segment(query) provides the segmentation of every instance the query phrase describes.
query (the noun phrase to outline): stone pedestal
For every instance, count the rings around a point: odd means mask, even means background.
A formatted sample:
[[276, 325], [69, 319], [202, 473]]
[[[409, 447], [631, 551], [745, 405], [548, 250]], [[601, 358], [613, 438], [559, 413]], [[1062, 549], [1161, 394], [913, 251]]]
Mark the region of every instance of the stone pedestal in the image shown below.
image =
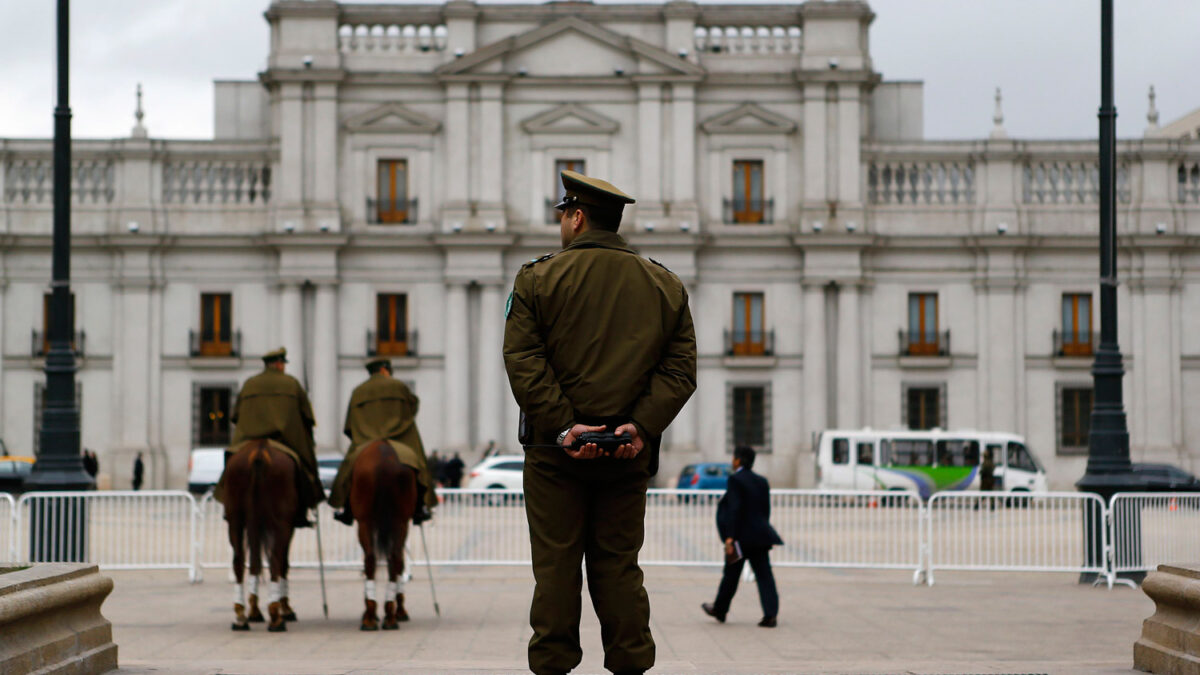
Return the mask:
[[17, 673], [74, 674], [106, 672], [117, 668], [117, 647], [112, 641], [112, 626], [100, 613], [101, 604], [113, 589], [112, 579], [100, 575], [96, 564], [48, 563], [11, 571], [0, 564], [0, 648], [0, 673]]
[[1156, 613], [1144, 621], [1142, 635], [1134, 646], [1134, 665], [1136, 669], [1162, 675], [1179, 675], [1200, 673], [1200, 563], [1175, 565], [1161, 565], [1145, 579], [1141, 589], [1156, 603]]

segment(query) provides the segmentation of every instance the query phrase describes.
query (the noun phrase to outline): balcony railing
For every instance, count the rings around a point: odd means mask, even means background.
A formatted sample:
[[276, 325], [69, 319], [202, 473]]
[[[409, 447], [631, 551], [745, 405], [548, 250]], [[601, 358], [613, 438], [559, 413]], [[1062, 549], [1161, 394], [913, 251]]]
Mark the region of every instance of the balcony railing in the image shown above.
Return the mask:
[[[40, 331], [34, 330], [31, 333], [31, 355], [34, 357], [44, 357], [48, 353], [50, 345], [49, 344], [48, 336]], [[86, 355], [86, 333], [82, 329], [74, 333], [71, 345], [73, 351], [76, 357], [82, 357]]]
[[729, 356], [771, 356], [775, 354], [774, 335], [774, 330], [726, 330], [724, 332], [724, 355]]
[[900, 356], [948, 356], [950, 352], [950, 330], [938, 331], [912, 331], [902, 329], [898, 331]]
[[368, 329], [366, 336], [366, 356], [390, 356], [411, 357], [417, 355], [418, 331], [414, 330], [402, 334], [404, 340], [394, 340], [388, 341], [379, 339], [376, 332]]
[[414, 199], [403, 201], [384, 200], [380, 201], [372, 198], [366, 198], [368, 224], [414, 224], [418, 222], [418, 200]]
[[206, 358], [213, 357], [240, 357], [242, 352], [241, 347], [242, 339], [240, 330], [233, 330], [230, 341], [203, 340], [200, 332], [193, 330], [189, 330], [189, 356]]
[[974, 201], [975, 168], [969, 158], [947, 159], [900, 161], [877, 160], [870, 163], [868, 169], [868, 191], [870, 202], [874, 204], [918, 204], [941, 205], [968, 204]]
[[774, 199], [753, 199], [748, 201], [741, 199], [723, 199], [723, 222], [739, 224], [773, 224]]
[[1095, 345], [1096, 335], [1094, 331], [1064, 331], [1054, 330], [1052, 334], [1054, 350], [1054, 355], [1058, 357], [1091, 357], [1095, 352]]

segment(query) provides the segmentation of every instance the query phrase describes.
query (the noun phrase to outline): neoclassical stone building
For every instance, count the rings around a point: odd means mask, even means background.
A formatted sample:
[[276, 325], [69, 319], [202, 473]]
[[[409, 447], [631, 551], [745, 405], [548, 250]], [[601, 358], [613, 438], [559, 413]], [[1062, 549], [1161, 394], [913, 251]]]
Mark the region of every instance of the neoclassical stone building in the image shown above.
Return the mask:
[[[883, 81], [869, 53], [870, 7], [854, 1], [748, 5], [550, 3], [389, 5], [283, 0], [268, 7], [272, 49], [257, 82], [217, 81], [214, 140], [174, 141], [150, 137], [140, 119], [129, 138], [76, 142], [73, 162], [74, 288], [84, 445], [99, 451], [103, 484], [127, 488], [133, 453], [146, 452], [153, 487], [182, 487], [190, 449], [226, 442], [231, 391], [260, 368], [258, 356], [283, 343], [316, 405], [318, 444], [327, 451], [343, 449], [342, 415], [367, 353], [388, 353], [424, 402], [418, 420], [428, 448], [463, 451], [469, 462], [489, 440], [514, 451], [517, 418], [500, 359], [505, 297], [520, 264], [559, 246], [551, 205], [562, 167], [602, 176], [638, 197], [621, 230], [637, 247], [677, 272], [691, 291], [700, 355], [699, 389], [666, 437], [661, 485], [689, 461], [726, 458], [736, 441], [764, 449], [760, 465], [779, 487], [813, 484], [812, 434], [824, 428], [926, 426], [1022, 432], [1059, 488], [1082, 475], [1097, 316], [1097, 151], [1094, 143], [1008, 139], [998, 107], [993, 134], [967, 143], [923, 140], [922, 83]], [[1159, 128], [1153, 110], [1145, 137], [1120, 141], [1121, 346], [1126, 357], [1126, 401], [1135, 457], [1198, 467], [1200, 416], [1189, 413], [1200, 387], [1200, 116]], [[34, 451], [43, 373], [44, 300], [50, 275], [51, 144], [48, 140], [0, 139], [0, 436], [15, 455]]]

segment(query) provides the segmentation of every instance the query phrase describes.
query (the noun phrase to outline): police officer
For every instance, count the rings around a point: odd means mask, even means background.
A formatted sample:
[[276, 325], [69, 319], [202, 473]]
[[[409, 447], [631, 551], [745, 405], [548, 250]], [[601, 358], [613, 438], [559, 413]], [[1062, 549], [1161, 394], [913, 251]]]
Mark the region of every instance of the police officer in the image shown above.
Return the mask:
[[[511, 387], [522, 412], [522, 442], [526, 447], [523, 481], [536, 585], [530, 615], [533, 632], [528, 651], [530, 669], [537, 675], [568, 672], [580, 663], [581, 561], [586, 558], [589, 588], [601, 626], [606, 668], [616, 673], [642, 673], [654, 664], [655, 648], [649, 627], [649, 604], [637, 558], [643, 542], [646, 489], [657, 469], [660, 438], [696, 387], [696, 346], [687, 293], [678, 278], [665, 267], [639, 256], [617, 233], [624, 205], [635, 201], [608, 182], [565, 170], [561, 176], [566, 195], [558, 205], [563, 250], [524, 265], [518, 273], [506, 312], [504, 356]], [[588, 430], [628, 434], [631, 440], [606, 457], [594, 443], [575, 447], [575, 440]]]
[[284, 372], [287, 361], [286, 349], [280, 348], [263, 355], [264, 371], [246, 381], [239, 393], [230, 420], [236, 427], [232, 443], [234, 449], [245, 441], [267, 438], [278, 441], [294, 452], [299, 461], [301, 471], [296, 472], [299, 505], [294, 524], [298, 527], [311, 527], [305, 513], [325, 498], [317, 470], [312, 430], [315, 423], [311, 404], [303, 387], [297, 380]]
[[386, 439], [402, 444], [401, 461], [406, 464], [417, 464], [419, 500], [420, 507], [413, 518], [413, 523], [420, 524], [429, 518], [432, 508], [438, 505], [432, 479], [415, 419], [419, 406], [419, 400], [404, 382], [393, 378], [391, 360], [385, 357], [374, 357], [365, 362], [370, 377], [353, 391], [347, 412], [344, 433], [351, 439], [352, 447], [340, 465], [329, 498], [329, 504], [336, 508], [345, 508], [334, 517], [348, 525], [353, 524], [353, 517], [347, 497], [354, 463], [362, 447], [373, 441]]

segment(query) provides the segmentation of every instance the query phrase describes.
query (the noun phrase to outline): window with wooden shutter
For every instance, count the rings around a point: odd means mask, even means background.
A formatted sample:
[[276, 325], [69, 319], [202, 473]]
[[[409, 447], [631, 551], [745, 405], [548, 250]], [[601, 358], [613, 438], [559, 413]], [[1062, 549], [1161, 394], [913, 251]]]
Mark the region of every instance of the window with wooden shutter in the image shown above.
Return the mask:
[[736, 160], [733, 166], [733, 222], [741, 224], [759, 224], [764, 222], [764, 215], [765, 211], [763, 190], [764, 180], [764, 165], [762, 160]]
[[231, 443], [232, 431], [230, 419], [234, 397], [233, 387], [227, 385], [197, 385], [195, 392], [196, 399], [197, 423], [195, 445], [206, 446], [226, 447]]
[[940, 354], [939, 345], [938, 320], [938, 299], [936, 293], [909, 293], [909, 309], [907, 351], [908, 355], [936, 355]]
[[204, 293], [201, 297], [201, 318], [199, 356], [229, 356], [233, 354], [232, 307], [232, 299], [230, 293]]
[[382, 293], [377, 295], [377, 312], [376, 353], [380, 355], [403, 356], [409, 354], [409, 335], [407, 329], [407, 294]]
[[732, 419], [732, 447], [747, 445], [759, 452], [767, 447], [767, 417], [766, 413], [767, 389], [763, 386], [733, 386], [730, 390], [730, 412]]
[[940, 419], [941, 403], [940, 399], [941, 391], [939, 387], [909, 387], [906, 392], [907, 418], [907, 425], [909, 429], [918, 430], [926, 430], [943, 426]]
[[1091, 323], [1091, 293], [1072, 293], [1062, 295], [1062, 322], [1061, 355], [1066, 356], [1089, 356], [1093, 354]]
[[410, 222], [410, 202], [408, 196], [407, 167], [407, 160], [381, 160], [378, 164], [378, 189], [376, 207], [377, 223], [403, 223]]
[[766, 350], [766, 340], [764, 314], [764, 293], [734, 293], [733, 302], [733, 320], [732, 353], [736, 355], [763, 355]]
[[1093, 389], [1085, 386], [1059, 386], [1059, 451], [1063, 454], [1085, 454], [1088, 447], [1093, 398]]

